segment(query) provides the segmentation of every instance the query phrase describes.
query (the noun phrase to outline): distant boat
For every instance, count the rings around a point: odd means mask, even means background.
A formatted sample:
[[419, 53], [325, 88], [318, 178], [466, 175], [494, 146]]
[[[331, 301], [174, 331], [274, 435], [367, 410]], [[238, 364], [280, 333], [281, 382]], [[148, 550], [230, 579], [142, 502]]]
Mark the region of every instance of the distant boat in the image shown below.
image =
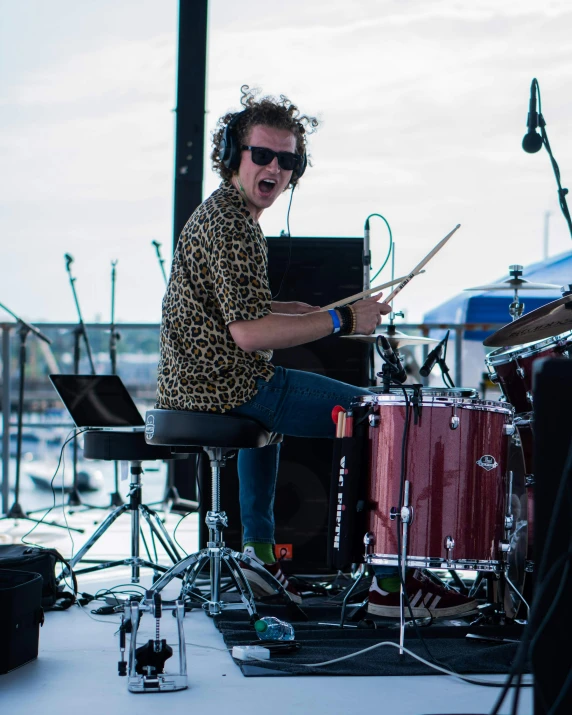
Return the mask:
[[[54, 474], [56, 470], [57, 463], [41, 461], [32, 461], [22, 466], [22, 470], [27, 474], [35, 486], [40, 489], [46, 491], [51, 491], [53, 487], [56, 492], [62, 490], [62, 476], [61, 467], [54, 479]], [[78, 491], [83, 492], [93, 492], [101, 490], [104, 486], [104, 479], [101, 470], [83, 466], [78, 471]], [[72, 470], [67, 466], [63, 486], [64, 492], [68, 493], [72, 490], [73, 484], [73, 477]]]

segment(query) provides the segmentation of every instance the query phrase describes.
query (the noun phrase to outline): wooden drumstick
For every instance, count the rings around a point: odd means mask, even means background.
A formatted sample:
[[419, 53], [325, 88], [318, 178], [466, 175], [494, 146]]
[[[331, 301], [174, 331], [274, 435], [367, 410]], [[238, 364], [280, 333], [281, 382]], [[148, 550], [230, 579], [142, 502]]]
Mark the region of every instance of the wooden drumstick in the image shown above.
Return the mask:
[[377, 286], [353, 295], [323, 307], [319, 310], [325, 311], [350, 303], [389, 287], [396, 285], [410, 277], [408, 276], [402, 276], [391, 281]]
[[460, 228], [460, 224], [459, 224], [432, 249], [403, 281], [391, 292], [384, 302], [390, 303], [395, 297], [412, 279], [414, 277], [420, 273], [422, 268], [427, 264], [436, 253], [440, 250], [456, 231]]

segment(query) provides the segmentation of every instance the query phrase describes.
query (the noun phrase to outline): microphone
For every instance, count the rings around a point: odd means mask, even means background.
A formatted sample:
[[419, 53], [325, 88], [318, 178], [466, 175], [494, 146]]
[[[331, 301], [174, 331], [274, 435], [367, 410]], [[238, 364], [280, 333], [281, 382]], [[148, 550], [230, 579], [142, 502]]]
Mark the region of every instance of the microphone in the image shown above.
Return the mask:
[[441, 357], [442, 352], [445, 345], [448, 339], [449, 335], [449, 330], [445, 337], [434, 349], [430, 351], [423, 365], [420, 369], [420, 375], [424, 377], [428, 377], [434, 367], [437, 363]]
[[403, 383], [407, 380], [407, 374], [398, 356], [385, 336], [380, 334], [379, 339], [382, 347], [381, 354], [382, 358], [386, 360], [389, 364], [393, 366], [392, 377], [396, 382]]
[[526, 153], [536, 153], [541, 149], [543, 141], [541, 135], [537, 133], [537, 129], [540, 124], [539, 119], [539, 115], [536, 110], [537, 109], [536, 98], [536, 87], [537, 81], [534, 77], [531, 84], [531, 91], [527, 121], [528, 130], [522, 141], [522, 147]]

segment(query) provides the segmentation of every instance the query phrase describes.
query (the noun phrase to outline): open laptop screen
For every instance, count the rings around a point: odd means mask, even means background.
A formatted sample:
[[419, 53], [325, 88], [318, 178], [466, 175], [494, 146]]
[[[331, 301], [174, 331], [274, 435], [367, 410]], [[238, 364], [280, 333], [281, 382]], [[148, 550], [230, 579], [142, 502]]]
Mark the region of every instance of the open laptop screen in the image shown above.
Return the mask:
[[116, 427], [135, 427], [144, 426], [144, 420], [139, 412], [121, 379], [116, 375], [97, 375], [53, 374], [49, 378], [77, 427], [111, 428]]

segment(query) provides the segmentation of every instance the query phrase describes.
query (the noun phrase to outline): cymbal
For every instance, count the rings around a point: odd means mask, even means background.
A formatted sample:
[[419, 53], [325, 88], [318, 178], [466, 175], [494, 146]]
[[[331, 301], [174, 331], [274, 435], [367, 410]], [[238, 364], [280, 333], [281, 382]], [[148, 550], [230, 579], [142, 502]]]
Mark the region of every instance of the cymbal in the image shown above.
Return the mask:
[[385, 330], [368, 335], [355, 334], [341, 336], [343, 337], [369, 343], [375, 343], [378, 336], [382, 335], [386, 337], [390, 343], [394, 348], [410, 345], [435, 343], [439, 341], [435, 339], [418, 336], [411, 336], [396, 330], [390, 333]]
[[540, 340], [558, 335], [572, 329], [572, 296], [568, 295], [551, 302], [534, 310], [500, 329], [484, 340], [484, 345], [488, 347], [499, 347], [519, 345]]
[[479, 286], [463, 289], [466, 291], [478, 291], [511, 290], [555, 290], [560, 291], [561, 286], [553, 284], [541, 283], [535, 283], [519, 278], [512, 278], [499, 283]]

